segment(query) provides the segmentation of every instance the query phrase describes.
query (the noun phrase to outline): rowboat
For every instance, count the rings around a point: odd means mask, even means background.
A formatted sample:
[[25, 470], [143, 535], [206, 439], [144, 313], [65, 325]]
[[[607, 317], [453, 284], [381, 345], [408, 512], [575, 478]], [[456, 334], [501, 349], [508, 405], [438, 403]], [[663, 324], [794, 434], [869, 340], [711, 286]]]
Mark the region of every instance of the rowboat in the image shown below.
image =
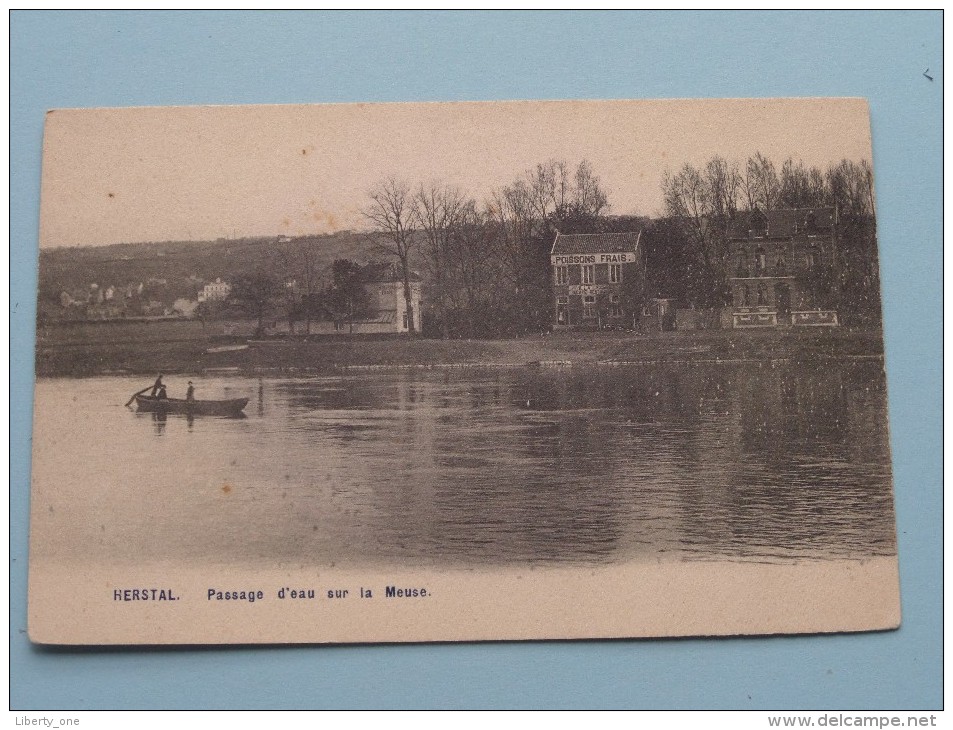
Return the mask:
[[138, 411], [147, 412], [174, 413], [181, 413], [193, 415], [209, 415], [232, 416], [240, 414], [248, 403], [249, 398], [243, 398], [224, 400], [197, 400], [191, 401], [173, 398], [165, 399], [159, 399], [152, 396], [136, 395], [135, 398]]
[[237, 344], [235, 345], [226, 345], [210, 347], [206, 349], [206, 353], [209, 354], [247, 350], [250, 346], [247, 344]]

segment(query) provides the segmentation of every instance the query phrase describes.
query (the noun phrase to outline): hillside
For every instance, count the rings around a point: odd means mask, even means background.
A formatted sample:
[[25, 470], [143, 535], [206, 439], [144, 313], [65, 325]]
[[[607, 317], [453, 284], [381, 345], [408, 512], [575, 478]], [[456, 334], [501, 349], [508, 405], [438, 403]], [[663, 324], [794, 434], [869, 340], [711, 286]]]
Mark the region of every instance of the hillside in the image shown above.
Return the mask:
[[312, 253], [313, 269], [318, 277], [325, 276], [335, 259], [346, 258], [363, 263], [379, 257], [366, 233], [342, 232], [335, 234], [299, 237], [279, 241], [277, 237], [228, 239], [200, 242], [189, 241], [119, 244], [97, 247], [48, 249], [39, 251], [39, 292], [41, 300], [57, 298], [62, 291], [86, 290], [92, 282], [104, 286], [120, 286], [156, 279], [167, 281], [170, 292], [187, 287], [191, 277], [207, 281], [220, 277], [228, 281], [240, 273], [264, 267], [284, 276], [283, 262], [295, 262], [286, 265], [288, 273], [294, 278], [296, 269], [302, 266], [303, 250], [307, 247]]

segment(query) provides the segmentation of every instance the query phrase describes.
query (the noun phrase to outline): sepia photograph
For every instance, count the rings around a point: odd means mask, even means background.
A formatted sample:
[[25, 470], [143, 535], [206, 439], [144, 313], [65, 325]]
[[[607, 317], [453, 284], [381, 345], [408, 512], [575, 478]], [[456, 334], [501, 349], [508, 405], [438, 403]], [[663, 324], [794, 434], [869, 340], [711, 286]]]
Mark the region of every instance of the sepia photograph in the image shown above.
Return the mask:
[[868, 104], [857, 98], [408, 103], [57, 109], [47, 112], [43, 143], [29, 568], [29, 637], [39, 644], [218, 644], [512, 640], [851, 632], [897, 628], [901, 616], [883, 339], [874, 172]]

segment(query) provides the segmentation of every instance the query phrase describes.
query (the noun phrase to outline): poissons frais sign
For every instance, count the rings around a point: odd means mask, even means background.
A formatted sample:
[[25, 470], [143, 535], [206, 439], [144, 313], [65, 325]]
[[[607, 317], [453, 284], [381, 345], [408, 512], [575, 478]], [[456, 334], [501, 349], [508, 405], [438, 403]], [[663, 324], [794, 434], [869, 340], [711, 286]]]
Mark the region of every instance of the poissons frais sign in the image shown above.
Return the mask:
[[551, 263], [554, 265], [589, 264], [628, 263], [635, 263], [637, 260], [635, 252], [614, 252], [610, 253], [572, 254], [551, 255]]

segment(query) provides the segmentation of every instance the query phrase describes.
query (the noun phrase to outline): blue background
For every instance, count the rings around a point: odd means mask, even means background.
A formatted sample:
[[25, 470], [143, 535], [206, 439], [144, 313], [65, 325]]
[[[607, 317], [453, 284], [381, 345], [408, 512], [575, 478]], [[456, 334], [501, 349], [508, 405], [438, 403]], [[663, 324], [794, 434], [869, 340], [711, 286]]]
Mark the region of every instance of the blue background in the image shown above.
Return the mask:
[[[13, 12], [11, 18], [11, 709], [534, 707], [853, 709], [933, 709], [941, 707], [941, 584], [942, 16], [940, 12], [489, 13]], [[53, 107], [373, 101], [696, 97], [863, 96], [871, 103], [885, 314], [886, 354], [902, 581], [903, 627], [895, 632], [841, 636], [343, 647], [222, 648], [159, 650], [55, 650], [32, 647], [26, 637], [26, 567], [39, 183], [43, 113]]]

